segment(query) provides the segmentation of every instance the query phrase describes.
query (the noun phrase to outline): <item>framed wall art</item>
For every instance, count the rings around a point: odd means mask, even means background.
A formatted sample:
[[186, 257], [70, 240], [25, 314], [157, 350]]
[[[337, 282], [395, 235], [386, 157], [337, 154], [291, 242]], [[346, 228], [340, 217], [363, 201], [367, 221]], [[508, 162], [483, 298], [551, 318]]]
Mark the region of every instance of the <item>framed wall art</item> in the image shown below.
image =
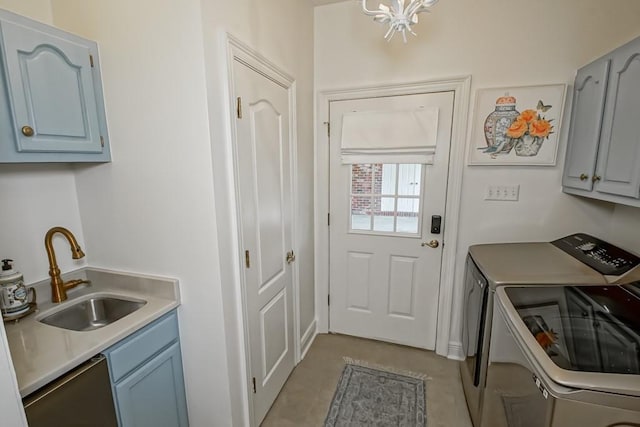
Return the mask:
[[555, 166], [558, 147], [558, 140], [563, 113], [566, 88], [565, 84], [550, 85], [478, 89], [476, 92], [471, 135], [470, 135], [468, 159], [470, 165], [524, 165]]

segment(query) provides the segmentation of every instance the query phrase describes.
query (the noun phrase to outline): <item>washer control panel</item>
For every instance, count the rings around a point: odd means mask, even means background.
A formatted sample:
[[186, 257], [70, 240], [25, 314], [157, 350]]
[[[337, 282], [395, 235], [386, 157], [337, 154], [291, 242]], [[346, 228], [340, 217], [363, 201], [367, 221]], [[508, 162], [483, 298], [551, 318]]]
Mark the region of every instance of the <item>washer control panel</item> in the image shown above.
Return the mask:
[[609, 275], [618, 276], [624, 274], [635, 267], [640, 263], [640, 258], [618, 247], [594, 237], [583, 233], [578, 233], [556, 240], [551, 243], [565, 252], [604, 275]]

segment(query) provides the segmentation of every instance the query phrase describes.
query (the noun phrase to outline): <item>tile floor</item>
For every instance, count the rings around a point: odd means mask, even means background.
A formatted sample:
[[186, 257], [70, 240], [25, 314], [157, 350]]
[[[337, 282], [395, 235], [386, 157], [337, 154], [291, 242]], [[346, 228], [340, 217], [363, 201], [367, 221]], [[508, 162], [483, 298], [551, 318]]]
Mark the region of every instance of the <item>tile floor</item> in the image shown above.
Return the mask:
[[343, 356], [375, 364], [427, 374], [429, 378], [426, 383], [427, 427], [471, 427], [458, 370], [458, 362], [437, 355], [433, 352], [387, 343], [341, 335], [329, 334], [321, 334], [316, 337], [306, 356], [294, 370], [261, 426], [268, 427], [302, 427], [322, 426], [344, 365]]

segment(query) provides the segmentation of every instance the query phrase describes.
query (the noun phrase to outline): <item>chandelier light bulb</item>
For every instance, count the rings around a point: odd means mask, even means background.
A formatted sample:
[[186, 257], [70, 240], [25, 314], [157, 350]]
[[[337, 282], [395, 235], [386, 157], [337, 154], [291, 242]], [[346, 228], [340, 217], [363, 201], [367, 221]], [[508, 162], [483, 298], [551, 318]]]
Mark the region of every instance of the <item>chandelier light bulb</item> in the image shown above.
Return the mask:
[[384, 37], [389, 42], [396, 32], [400, 32], [405, 43], [407, 42], [406, 31], [416, 36], [416, 33], [412, 31], [411, 26], [418, 23], [418, 14], [422, 12], [429, 12], [429, 8], [435, 4], [438, 0], [412, 0], [405, 6], [406, 0], [391, 0], [390, 6], [380, 3], [377, 10], [371, 10], [367, 9], [367, 0], [362, 0], [362, 9], [365, 14], [374, 17], [374, 21], [384, 24], [388, 24], [389, 28]]

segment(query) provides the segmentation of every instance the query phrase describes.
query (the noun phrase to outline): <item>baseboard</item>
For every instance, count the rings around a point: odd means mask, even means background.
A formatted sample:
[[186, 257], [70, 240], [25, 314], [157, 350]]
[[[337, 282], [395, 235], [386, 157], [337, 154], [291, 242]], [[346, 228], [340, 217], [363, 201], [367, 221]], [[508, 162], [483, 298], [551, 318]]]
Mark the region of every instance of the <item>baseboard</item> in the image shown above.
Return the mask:
[[449, 342], [447, 358], [455, 360], [464, 360], [465, 358], [463, 347], [461, 342], [456, 342], [450, 341], [452, 342]]
[[301, 339], [301, 361], [305, 356], [314, 340], [317, 334], [316, 322], [315, 318], [304, 333]]

